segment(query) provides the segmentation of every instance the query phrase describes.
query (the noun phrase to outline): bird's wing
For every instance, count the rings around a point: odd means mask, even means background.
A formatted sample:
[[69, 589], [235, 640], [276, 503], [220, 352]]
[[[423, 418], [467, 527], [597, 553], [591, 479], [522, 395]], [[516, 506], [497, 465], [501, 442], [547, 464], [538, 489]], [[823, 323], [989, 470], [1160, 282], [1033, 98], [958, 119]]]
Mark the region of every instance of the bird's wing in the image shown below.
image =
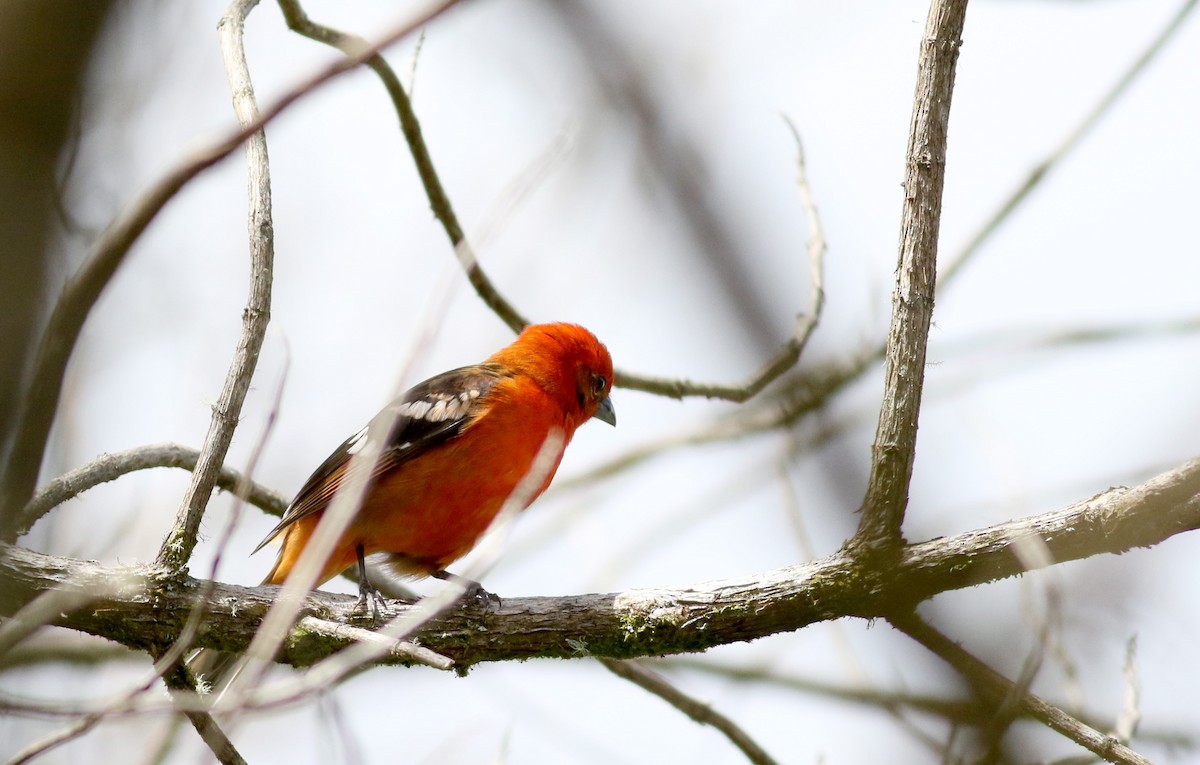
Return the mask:
[[253, 551], [258, 551], [296, 521], [325, 509], [345, 481], [352, 458], [367, 446], [372, 430], [379, 432], [391, 423], [387, 438], [371, 471], [369, 482], [411, 460], [435, 446], [458, 436], [487, 406], [487, 394], [495, 384], [509, 375], [501, 365], [485, 363], [444, 372], [415, 386], [386, 407], [364, 428], [341, 444], [312, 474], [298, 493], [277, 525]]

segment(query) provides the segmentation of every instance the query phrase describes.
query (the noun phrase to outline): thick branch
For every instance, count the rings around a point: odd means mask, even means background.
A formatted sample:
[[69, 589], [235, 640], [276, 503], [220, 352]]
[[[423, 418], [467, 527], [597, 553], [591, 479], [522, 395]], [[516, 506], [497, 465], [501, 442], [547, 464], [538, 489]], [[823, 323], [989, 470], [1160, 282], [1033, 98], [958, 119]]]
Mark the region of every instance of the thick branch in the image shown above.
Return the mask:
[[899, 262], [885, 365], [885, 388], [873, 450], [871, 472], [856, 541], [874, 547], [900, 541], [914, 459], [929, 327], [932, 315], [950, 103], [967, 4], [966, 0], [933, 0], [922, 45], [908, 150]]
[[[466, 667], [479, 662], [544, 657], [570, 658], [583, 650], [592, 656], [622, 658], [684, 652], [796, 630], [813, 623], [848, 616], [879, 619], [938, 594], [1020, 574], [1027, 569], [1016, 552], [1034, 536], [1045, 544], [1050, 560], [1059, 562], [1154, 545], [1176, 534], [1200, 527], [1200, 458], [1131, 489], [1114, 489], [1060, 510], [903, 548], [895, 565], [882, 569], [848, 549], [822, 560], [736, 579], [704, 583], [680, 590], [648, 590], [554, 598], [505, 598], [501, 607], [488, 611], [460, 607], [430, 622], [409, 639]], [[153, 567], [111, 567], [9, 547], [0, 550], [0, 614], [10, 615], [42, 592], [56, 587], [93, 592], [103, 583], [112, 589], [91, 605], [59, 617], [55, 623], [145, 651], [174, 639], [190, 615], [201, 580], [163, 581]], [[217, 583], [208, 606], [209, 614], [196, 643], [232, 651], [244, 651], [279, 588], [247, 588]], [[347, 645], [350, 641], [297, 628], [286, 641], [277, 660], [306, 666]], [[299, 615], [346, 621], [353, 610], [354, 597], [314, 592], [307, 597]], [[393, 656], [385, 662], [407, 663]]]

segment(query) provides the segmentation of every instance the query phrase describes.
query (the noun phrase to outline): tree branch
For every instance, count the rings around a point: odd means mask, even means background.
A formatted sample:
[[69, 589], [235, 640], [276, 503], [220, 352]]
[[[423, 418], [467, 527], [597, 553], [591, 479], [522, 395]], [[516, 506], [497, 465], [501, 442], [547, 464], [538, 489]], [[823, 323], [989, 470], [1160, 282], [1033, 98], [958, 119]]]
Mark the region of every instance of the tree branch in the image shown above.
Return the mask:
[[634, 662], [600, 659], [601, 663], [610, 671], [659, 697], [698, 723], [716, 728], [744, 753], [749, 761], [755, 765], [775, 765], [776, 761], [736, 723], [707, 704], [699, 701], [677, 689], [658, 674]]
[[[941, 593], [1017, 575], [1029, 569], [1016, 552], [1033, 537], [1045, 543], [1048, 561], [1061, 562], [1154, 545], [1179, 533], [1200, 527], [1200, 458], [1129, 489], [1113, 489], [1060, 510], [904, 547], [894, 565], [883, 570], [854, 550], [843, 550], [817, 562], [674, 590], [646, 590], [556, 598], [507, 598], [497, 609], [456, 608], [427, 623], [407, 639], [454, 661], [460, 670], [480, 662], [544, 657], [571, 658], [581, 642], [591, 655], [619, 659], [703, 650], [716, 645], [750, 640], [841, 617], [881, 618]], [[195, 593], [209, 582], [194, 579], [170, 580], [152, 566], [115, 567], [36, 553], [19, 547], [0, 547], [0, 614], [10, 615], [44, 591], [56, 588], [95, 593], [102, 582], [116, 588], [90, 605], [54, 619], [54, 624], [112, 639], [140, 651], [175, 640], [195, 605]], [[213, 582], [208, 614], [197, 639], [199, 645], [235, 652], [244, 651], [279, 589], [275, 587], [247, 588]], [[294, 628], [275, 660], [299, 666], [311, 665], [353, 641]], [[298, 615], [349, 622], [356, 598], [314, 591], [305, 598]], [[410, 663], [393, 655], [383, 663]]]
[[[391, 99], [433, 213], [441, 223], [474, 289], [489, 308], [515, 332], [519, 333], [530, 322], [498, 290], [479, 264], [472, 247], [466, 238], [452, 205], [436, 171], [409, 96], [396, 74], [382, 56], [377, 53], [366, 59], [366, 63], [380, 78]], [[311, 21], [297, 0], [278, 0], [289, 28], [301, 35], [336, 48], [350, 57], [367, 46], [365, 39]]]
[[902, 527], [914, 459], [929, 328], [932, 314], [936, 276], [936, 262], [950, 105], [967, 4], [966, 0], [932, 0], [921, 51], [908, 149], [899, 261], [885, 365], [885, 386], [872, 456], [871, 472], [855, 543], [875, 548], [902, 542]]
[[[160, 548], [157, 563], [169, 570], [182, 570], [189, 560], [196, 543], [200, 524], [240, 418], [241, 410], [252, 379], [270, 318], [274, 248], [269, 161], [264, 128], [249, 135], [245, 145], [248, 193], [248, 234], [250, 254], [250, 293], [244, 310], [242, 331], [195, 468], [172, 529]], [[226, 71], [239, 124], [244, 128], [258, 121], [260, 115], [244, 50], [244, 20], [258, 0], [236, 0], [218, 25]]]
[[[87, 464], [52, 480], [35, 495], [16, 517], [15, 530], [18, 537], [27, 533], [38, 520], [54, 508], [96, 486], [136, 471], [159, 467], [194, 470], [201, 452], [178, 444], [165, 443], [142, 446], [112, 454], [104, 454]], [[281, 516], [288, 503], [287, 499], [273, 490], [251, 481], [233, 468], [223, 467], [217, 476], [216, 487], [235, 494], [245, 481], [249, 488], [245, 500], [276, 517]]]
[[944, 660], [994, 703], [1003, 706], [1014, 689], [1018, 694], [1017, 703], [1024, 712], [1108, 762], [1124, 765], [1150, 765], [1150, 761], [1127, 747], [1113, 736], [1105, 735], [1090, 727], [1034, 694], [1025, 692], [920, 618], [913, 612], [904, 615], [889, 617], [889, 622], [896, 628]]

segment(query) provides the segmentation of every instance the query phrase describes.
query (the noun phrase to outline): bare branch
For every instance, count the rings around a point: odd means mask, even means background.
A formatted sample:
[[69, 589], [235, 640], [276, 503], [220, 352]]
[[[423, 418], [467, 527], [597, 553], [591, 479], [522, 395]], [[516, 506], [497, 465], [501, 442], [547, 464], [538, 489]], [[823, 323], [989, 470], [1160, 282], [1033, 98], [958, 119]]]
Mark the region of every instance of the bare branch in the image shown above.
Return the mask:
[[[1015, 551], [1031, 536], [1042, 540], [1055, 563], [1152, 545], [1200, 525], [1200, 458], [1129, 489], [1114, 489], [1057, 511], [904, 547], [893, 565], [882, 568], [856, 550], [844, 550], [816, 562], [673, 590], [645, 590], [555, 598], [508, 598], [496, 609], [459, 607], [438, 616], [404, 638], [453, 660], [459, 669], [484, 661], [575, 656], [571, 643], [585, 642], [591, 655], [621, 659], [693, 651], [800, 629], [810, 624], [848, 616], [879, 619], [938, 594], [1017, 575], [1029, 569]], [[52, 622], [87, 633], [107, 636], [137, 650], [149, 650], [175, 639], [193, 613], [196, 591], [209, 583], [192, 579], [161, 581], [162, 572], [152, 567], [114, 567], [40, 554], [18, 547], [0, 547], [0, 614], [11, 614], [45, 590], [57, 588], [89, 590], [104, 582], [122, 582], [118, 592], [91, 605]], [[247, 588], [216, 583], [197, 644], [234, 652], [244, 651], [279, 591], [276, 587]], [[329, 639], [293, 628], [275, 660], [306, 667], [355, 641]], [[352, 615], [356, 598], [313, 591], [302, 599], [298, 615], [345, 621]], [[422, 607], [397, 604], [401, 620], [410, 609]], [[383, 663], [407, 663], [385, 656]]]
[[[177, 444], [165, 443], [144, 446], [113, 454], [104, 454], [88, 464], [67, 473], [51, 481], [36, 494], [17, 516], [16, 523], [17, 537], [26, 534], [38, 520], [54, 508], [96, 486], [116, 479], [129, 473], [150, 468], [165, 467], [193, 470], [199, 458], [199, 451]], [[286, 499], [274, 491], [250, 480], [234, 469], [223, 467], [217, 477], [216, 487], [229, 492], [237, 492], [243, 484], [247, 486], [245, 500], [274, 516], [281, 516], [288, 503]]]
[[871, 472], [855, 543], [875, 548], [900, 542], [914, 458], [929, 328], [932, 315], [950, 105], [967, 4], [966, 0], [932, 0], [918, 64], [918, 76], [908, 149], [899, 261], [885, 365], [885, 387], [873, 450]]
[[[397, 112], [403, 132], [434, 214], [441, 223], [471, 284], [485, 304], [515, 332], [520, 332], [529, 322], [496, 288], [480, 265], [470, 244], [467, 240], [435, 168], [410, 99], [398, 77], [383, 57], [377, 53], [365, 59], [367, 65], [380, 77]], [[354, 56], [368, 46], [363, 38], [336, 30], [311, 21], [297, 0], [278, 0], [290, 29], [306, 37], [339, 49], [348, 56]]]
[[977, 724], [983, 715], [980, 705], [974, 699], [957, 699], [900, 691], [889, 691], [840, 685], [782, 673], [775, 668], [743, 667], [706, 658], [673, 657], [664, 661], [664, 665], [689, 671], [694, 671], [744, 683], [758, 683], [891, 711], [906, 708], [932, 715], [957, 724]]
[[[1014, 692], [1016, 686], [956, 643], [938, 631], [912, 612], [901, 616], [888, 617], [889, 622], [897, 629], [925, 647], [948, 663], [974, 686], [994, 702], [1002, 704], [1007, 697]], [[1128, 748], [1114, 737], [1102, 734], [1039, 697], [1022, 690], [1018, 692], [1020, 705], [1026, 713], [1105, 760], [1123, 765], [1150, 765], [1150, 761]]]
[[[222, 391], [213, 409], [213, 416], [190, 485], [185, 493], [173, 527], [161, 547], [156, 561], [167, 570], [181, 570], [186, 566], [196, 543], [200, 524], [240, 418], [240, 413], [254, 373], [270, 316], [274, 250], [269, 163], [265, 131], [260, 129], [249, 136], [245, 144], [248, 188], [248, 231], [250, 254], [250, 293], [244, 310], [242, 331]], [[258, 0], [236, 0], [218, 25], [227, 76], [231, 87], [234, 108], [239, 124], [244, 128], [259, 120], [259, 112], [246, 60], [243, 41], [244, 19]]]
[[618, 676], [630, 681], [662, 699], [698, 723], [716, 728], [744, 753], [750, 762], [756, 765], [775, 765], [776, 761], [739, 726], [731, 720], [708, 705], [689, 696], [676, 688], [659, 675], [635, 662], [599, 659], [605, 667]]
[[1113, 727], [1113, 734], [1123, 743], [1128, 743], [1137, 731], [1141, 720], [1141, 709], [1137, 665], [1137, 641], [1135, 636], [1129, 639], [1126, 646], [1125, 664], [1123, 674], [1125, 685], [1125, 697], [1123, 707]]
[[[977, 697], [958, 699], [900, 691], [889, 691], [845, 686], [782, 673], [775, 668], [742, 666], [715, 660], [708, 656], [694, 658], [678, 655], [664, 661], [664, 665], [689, 671], [694, 671], [744, 683], [760, 683], [847, 702], [890, 710], [904, 708], [935, 716], [957, 725], [983, 725], [990, 716], [988, 707], [983, 706]], [[1138, 735], [1141, 740], [1160, 742], [1174, 747], [1191, 748], [1197, 745], [1190, 733], [1168, 730], [1147, 731], [1139, 730]], [[1087, 725], [1099, 729], [1105, 724], [1102, 715], [1090, 712], [1077, 716]], [[1114, 732], [1123, 743], [1128, 743], [1128, 738], [1121, 735], [1122, 728], [1119, 721]], [[1023, 708], [1020, 713], [1025, 717], [1030, 717]]]
[[699, 396], [722, 399], [740, 403], [750, 399], [786, 372], [795, 366], [819, 322], [824, 306], [824, 256], [826, 249], [824, 231], [808, 179], [803, 145], [799, 133], [792, 122], [785, 117], [785, 121], [794, 138], [797, 152], [797, 186], [809, 228], [809, 241], [808, 246], [810, 279], [809, 313], [798, 315], [792, 335], [760, 369], [744, 382], [731, 384], [705, 384], [685, 380], [645, 377], [617, 371], [615, 384], [625, 387], [677, 398], [688, 396]]
[[[250, 135], [245, 145], [248, 193], [248, 238], [250, 250], [250, 295], [243, 316], [243, 329], [189, 487], [185, 493], [173, 528], [160, 549], [157, 563], [170, 571], [185, 569], [197, 541], [199, 527], [240, 418], [241, 409], [252, 380], [270, 316], [274, 253], [274, 244], [269, 159], [264, 129]], [[243, 128], [259, 119], [259, 111], [245, 53], [244, 21], [260, 0], [233, 0], [217, 27], [237, 120]], [[185, 628], [164, 656], [155, 653], [156, 666], [172, 695], [195, 692], [195, 681], [181, 662], [183, 652], [191, 645], [212, 593], [207, 586], [201, 593]], [[221, 765], [246, 765], [242, 757], [209, 711], [183, 712]], [[212, 564], [211, 577], [215, 577], [221, 555], [232, 534], [238, 515], [236, 511], [227, 525]], [[277, 410], [278, 399], [267, 428], [255, 452], [249, 472], [260, 455]]]

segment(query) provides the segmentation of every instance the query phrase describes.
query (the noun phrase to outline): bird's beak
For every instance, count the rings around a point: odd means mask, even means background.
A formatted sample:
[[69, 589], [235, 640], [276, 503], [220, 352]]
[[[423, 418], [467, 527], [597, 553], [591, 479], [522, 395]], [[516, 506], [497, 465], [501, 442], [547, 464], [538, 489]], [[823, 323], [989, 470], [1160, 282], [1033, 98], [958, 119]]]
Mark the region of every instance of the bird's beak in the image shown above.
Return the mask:
[[616, 415], [615, 410], [610, 398], [606, 397], [599, 402], [599, 405], [593, 417], [613, 426], [616, 426]]

